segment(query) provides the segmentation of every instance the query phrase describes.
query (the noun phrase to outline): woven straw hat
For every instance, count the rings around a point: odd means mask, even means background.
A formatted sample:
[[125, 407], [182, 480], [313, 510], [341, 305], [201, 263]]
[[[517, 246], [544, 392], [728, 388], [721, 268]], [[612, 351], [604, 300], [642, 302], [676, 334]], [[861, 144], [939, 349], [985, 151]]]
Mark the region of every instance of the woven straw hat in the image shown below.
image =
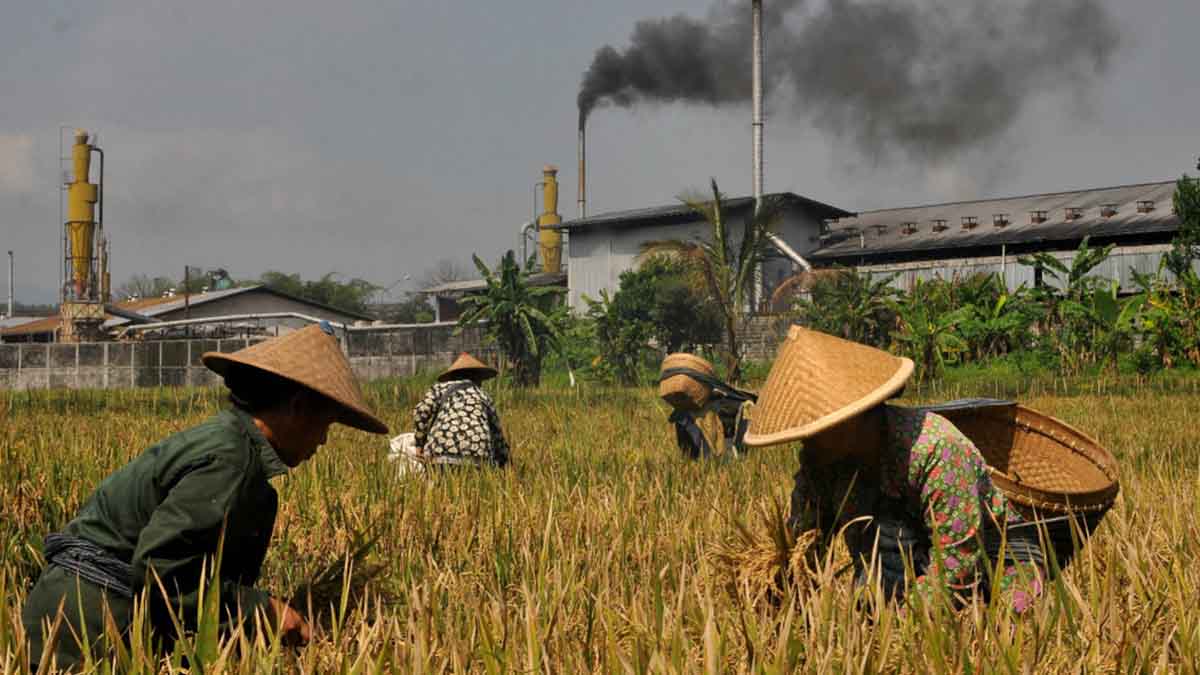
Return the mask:
[[308, 388], [338, 403], [343, 411], [338, 421], [348, 426], [374, 433], [386, 434], [389, 428], [368, 409], [349, 362], [340, 347], [331, 327], [323, 325], [311, 325], [283, 336], [271, 339], [232, 353], [207, 352], [202, 355], [204, 365], [224, 377], [232, 364], [241, 364], [279, 376]]
[[[659, 396], [675, 409], [696, 410], [704, 406], [712, 392], [712, 387], [685, 374], [676, 374], [661, 380], [659, 386]], [[699, 372], [711, 377], [716, 375], [713, 365], [704, 359], [688, 353], [674, 353], [666, 356], [660, 365], [660, 376], [668, 370], [684, 368]]]
[[449, 368], [436, 378], [440, 382], [462, 378], [473, 378], [478, 376], [482, 381], [497, 376], [497, 370], [487, 365], [466, 352], [462, 352]]
[[881, 403], [902, 389], [915, 368], [913, 362], [878, 349], [793, 325], [778, 353], [759, 396], [745, 439], [748, 446], [767, 446], [804, 439], [836, 425]]

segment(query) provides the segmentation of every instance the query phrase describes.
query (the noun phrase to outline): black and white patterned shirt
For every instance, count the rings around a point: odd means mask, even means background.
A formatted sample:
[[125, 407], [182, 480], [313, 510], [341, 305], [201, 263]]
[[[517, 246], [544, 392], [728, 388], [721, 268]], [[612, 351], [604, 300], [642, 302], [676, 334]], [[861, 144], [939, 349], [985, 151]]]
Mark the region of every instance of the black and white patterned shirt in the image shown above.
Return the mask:
[[438, 383], [430, 388], [422, 400], [413, 410], [415, 429], [415, 445], [423, 450], [422, 454], [437, 463], [439, 457], [449, 461], [460, 460], [492, 462], [500, 466], [507, 464], [509, 456], [509, 446], [504, 437], [492, 399], [480, 386], [469, 380], [464, 379]]

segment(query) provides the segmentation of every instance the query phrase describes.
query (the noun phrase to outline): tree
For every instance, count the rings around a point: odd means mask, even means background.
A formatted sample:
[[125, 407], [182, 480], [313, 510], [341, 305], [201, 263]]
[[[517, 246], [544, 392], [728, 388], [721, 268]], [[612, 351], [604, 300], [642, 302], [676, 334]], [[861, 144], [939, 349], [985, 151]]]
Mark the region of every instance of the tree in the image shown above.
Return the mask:
[[918, 280], [905, 299], [892, 303], [897, 316], [898, 329], [892, 334], [903, 352], [914, 360], [919, 381], [928, 381], [940, 376], [948, 362], [956, 361], [959, 354], [967, 350], [967, 344], [957, 332], [958, 326], [972, 315], [973, 307], [965, 306], [947, 312], [941, 311], [940, 304], [933, 296], [944, 289], [937, 283]]
[[714, 178], [711, 182], [712, 198], [707, 200], [697, 196], [685, 196], [680, 199], [694, 212], [702, 217], [712, 227], [709, 239], [697, 242], [672, 240], [648, 242], [644, 245], [642, 256], [673, 254], [696, 266], [701, 286], [708, 300], [717, 306], [723, 322], [724, 341], [722, 357], [726, 377], [735, 383], [740, 379], [741, 359], [740, 329], [749, 313], [749, 308], [754, 289], [755, 270], [764, 259], [770, 245], [769, 236], [778, 217], [779, 205], [773, 200], [765, 198], [759, 208], [747, 215], [739, 228], [730, 222], [722, 194]]
[[376, 305], [378, 317], [386, 322], [406, 324], [419, 323], [428, 323], [434, 321], [435, 313], [427, 297], [423, 294], [410, 292], [405, 294], [404, 298], [401, 302]]
[[807, 297], [799, 296], [793, 304], [797, 322], [814, 329], [857, 342], [882, 348], [886, 347], [895, 318], [891, 303], [897, 298], [897, 291], [892, 285], [895, 275], [874, 276], [851, 269], [820, 270], [802, 273], [785, 281], [781, 289], [807, 284], [808, 290]]
[[181, 287], [176, 281], [168, 277], [154, 277], [144, 274], [136, 274], [116, 288], [116, 295], [118, 299], [140, 298], [149, 298], [160, 297], [174, 288]]
[[620, 273], [618, 290], [612, 296], [604, 289], [599, 299], [583, 298], [588, 305], [587, 318], [595, 323], [595, 338], [600, 355], [595, 364], [623, 384], [629, 386], [636, 384], [649, 355], [656, 349], [671, 352], [721, 341], [721, 320], [714, 308], [693, 287], [688, 277], [693, 273], [683, 262], [666, 256], [653, 256], [635, 268]]
[[466, 279], [467, 275], [460, 264], [454, 260], [446, 258], [442, 258], [424, 272], [419, 283], [419, 288], [425, 290], [448, 283]]
[[[1172, 250], [1167, 256], [1167, 267], [1177, 276], [1193, 272], [1193, 262], [1200, 258], [1200, 178], [1192, 179], [1185, 173], [1177, 182], [1173, 200], [1174, 211], [1180, 222], [1179, 229], [1172, 243]], [[1200, 171], [1200, 163], [1196, 166]]]
[[556, 286], [535, 287], [527, 283], [527, 275], [518, 265], [513, 250], [508, 250], [494, 272], [473, 254], [473, 261], [486, 282], [483, 291], [468, 295], [459, 302], [465, 309], [458, 322], [458, 330], [481, 321], [486, 321], [484, 329], [488, 339], [496, 343], [513, 368], [515, 384], [522, 387], [536, 386], [540, 379], [541, 363], [548, 350], [555, 348], [559, 339], [558, 322], [554, 316], [555, 295], [565, 290]]
[[316, 280], [304, 281], [299, 274], [289, 274], [272, 270], [263, 274], [260, 278], [261, 283], [275, 290], [335, 308], [359, 314], [368, 314], [368, 301], [380, 287], [361, 279], [355, 278], [345, 282], [338, 281], [336, 274], [331, 272]]

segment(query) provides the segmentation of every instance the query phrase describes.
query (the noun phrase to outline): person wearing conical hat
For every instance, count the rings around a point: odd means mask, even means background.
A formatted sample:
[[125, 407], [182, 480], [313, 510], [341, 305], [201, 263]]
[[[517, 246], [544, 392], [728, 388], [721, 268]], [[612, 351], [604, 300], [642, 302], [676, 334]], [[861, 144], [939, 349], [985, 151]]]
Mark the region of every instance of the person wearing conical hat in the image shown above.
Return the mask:
[[661, 363], [659, 378], [659, 396], [674, 409], [667, 420], [674, 426], [677, 444], [684, 456], [693, 459], [725, 459], [739, 457], [744, 451], [743, 438], [747, 423], [744, 412], [753, 406], [754, 393], [740, 390], [718, 379], [713, 365], [701, 357], [686, 353], [667, 354]]
[[[752, 413], [744, 443], [758, 447], [802, 441], [801, 466], [794, 478], [789, 525], [798, 532], [819, 529], [823, 541], [841, 531], [855, 562], [858, 583], [866, 583], [869, 562], [875, 554], [885, 595], [903, 599], [906, 590], [928, 597], [946, 590], [959, 601], [973, 594], [990, 595], [994, 570], [997, 590], [1009, 594], [1013, 608], [1022, 612], [1042, 589], [1042, 556], [1035, 540], [1016, 536], [1025, 520], [993, 482], [980, 450], [946, 418], [931, 411], [885, 404], [902, 391], [914, 368], [912, 361], [877, 349], [793, 325], [782, 344]], [[996, 542], [1008, 534], [1001, 565]], [[809, 551], [812, 556], [821, 556], [819, 548]]]
[[[373, 433], [387, 433], [387, 426], [370, 411], [330, 325], [322, 323], [227, 354], [211, 352], [202, 355], [203, 364], [223, 377], [232, 408], [153, 445], [104, 480], [64, 529], [44, 539], [46, 566], [26, 600], [22, 613], [34, 670], [44, 653], [53, 655], [60, 669], [83, 662], [82, 642], [103, 650], [111, 625], [121, 634], [130, 626], [135, 599], [145, 592], [149, 618], [158, 638], [168, 642], [175, 636], [174, 620], [193, 630], [201, 601], [201, 576], [219, 559], [219, 610], [224, 628], [255, 625], [254, 618], [260, 610], [288, 642], [307, 642], [310, 630], [299, 612], [255, 586], [269, 545], [278, 506], [277, 495], [269, 481], [311, 458], [326, 441], [329, 427], [336, 422]], [[43, 632], [61, 614], [56, 635]]]
[[506, 440], [492, 399], [482, 387], [483, 382], [496, 376], [497, 371], [464, 351], [448, 369], [439, 375], [435, 384], [429, 389], [413, 411], [416, 452], [424, 462], [434, 465], [505, 466], [509, 460], [509, 446]]

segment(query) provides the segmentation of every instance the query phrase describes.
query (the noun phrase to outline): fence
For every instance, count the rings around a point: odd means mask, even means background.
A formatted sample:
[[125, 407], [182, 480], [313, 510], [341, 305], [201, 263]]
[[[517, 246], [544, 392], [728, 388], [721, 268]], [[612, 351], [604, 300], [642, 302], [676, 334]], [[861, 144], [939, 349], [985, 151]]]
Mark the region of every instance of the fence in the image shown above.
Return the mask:
[[[202, 365], [201, 355], [206, 352], [234, 352], [263, 338], [234, 338], [100, 343], [30, 343], [0, 344], [0, 389], [69, 388], [73, 389], [175, 386], [204, 386], [218, 383], [220, 378]], [[460, 351], [469, 351], [485, 358], [494, 359], [494, 354], [481, 348], [481, 334], [479, 328], [469, 328], [456, 335], [452, 324], [353, 329], [343, 333], [339, 338], [356, 374], [365, 380], [414, 375], [424, 371], [445, 368]]]

